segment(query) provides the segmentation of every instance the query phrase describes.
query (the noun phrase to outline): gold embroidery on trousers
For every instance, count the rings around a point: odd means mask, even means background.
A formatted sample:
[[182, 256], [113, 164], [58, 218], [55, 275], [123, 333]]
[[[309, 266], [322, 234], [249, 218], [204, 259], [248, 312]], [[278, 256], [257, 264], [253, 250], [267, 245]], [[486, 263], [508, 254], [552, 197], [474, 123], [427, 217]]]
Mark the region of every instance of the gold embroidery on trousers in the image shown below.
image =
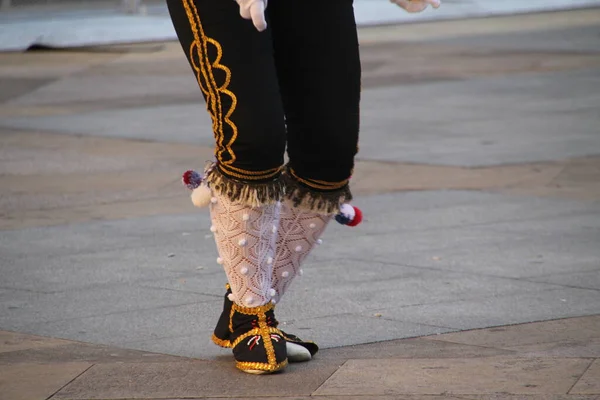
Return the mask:
[[[221, 44], [216, 40], [207, 36], [202, 25], [199, 14], [193, 0], [181, 0], [189, 21], [194, 40], [190, 47], [189, 51], [192, 67], [195, 72], [198, 83], [207, 100], [207, 110], [211, 117], [216, 144], [215, 155], [219, 163], [225, 171], [233, 177], [256, 180], [274, 177], [279, 173], [281, 168], [277, 168], [264, 171], [250, 171], [232, 166], [237, 159], [232, 147], [238, 136], [238, 129], [231, 117], [237, 106], [237, 97], [229, 88], [231, 80], [231, 70], [221, 63], [223, 52]], [[213, 70], [220, 70], [225, 74], [222, 84], [217, 83]], [[231, 137], [226, 142], [224, 124], [231, 128]], [[231, 105], [225, 110], [223, 96], [229, 96]], [[216, 56], [211, 61], [209, 53], [209, 48], [216, 50]]]

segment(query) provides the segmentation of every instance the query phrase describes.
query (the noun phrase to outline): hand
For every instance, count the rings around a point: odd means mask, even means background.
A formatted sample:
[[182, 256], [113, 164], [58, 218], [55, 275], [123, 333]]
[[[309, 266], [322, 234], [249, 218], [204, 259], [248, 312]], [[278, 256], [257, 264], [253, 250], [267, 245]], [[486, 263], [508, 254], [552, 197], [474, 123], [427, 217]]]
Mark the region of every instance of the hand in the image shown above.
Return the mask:
[[416, 13], [424, 11], [430, 4], [434, 8], [438, 8], [442, 2], [439, 0], [389, 0], [393, 3], [399, 6], [405, 10], [410, 13]]
[[260, 32], [264, 31], [267, 27], [267, 23], [265, 17], [265, 10], [267, 7], [267, 0], [236, 0], [240, 8], [240, 15], [245, 19], [251, 20], [258, 31]]

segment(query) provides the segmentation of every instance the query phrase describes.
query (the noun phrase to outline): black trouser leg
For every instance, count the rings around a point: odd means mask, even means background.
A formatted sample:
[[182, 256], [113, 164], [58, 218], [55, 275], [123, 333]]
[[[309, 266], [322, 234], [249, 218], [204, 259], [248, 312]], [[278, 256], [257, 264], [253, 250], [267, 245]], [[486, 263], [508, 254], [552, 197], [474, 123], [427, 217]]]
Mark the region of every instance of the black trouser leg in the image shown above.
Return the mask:
[[[176, 32], [207, 103], [207, 109], [212, 118], [216, 146], [215, 153], [217, 171], [221, 174], [217, 188], [221, 185], [221, 192], [234, 197], [245, 188], [238, 184], [259, 184], [268, 185], [277, 179], [282, 169], [285, 144], [285, 130], [284, 117], [273, 55], [271, 31], [257, 32], [250, 21], [241, 18], [237, 4], [232, 0], [166, 0]], [[233, 185], [223, 185], [223, 176], [228, 183]]]
[[288, 136], [289, 174], [293, 182], [297, 183], [297, 190], [288, 192], [297, 202], [321, 211], [334, 212], [339, 202], [352, 198], [348, 189], [348, 181], [353, 169], [358, 144], [360, 88], [361, 73], [358, 42], [352, 0], [274, 0], [269, 3], [268, 12], [270, 16], [275, 58], [286, 119]]

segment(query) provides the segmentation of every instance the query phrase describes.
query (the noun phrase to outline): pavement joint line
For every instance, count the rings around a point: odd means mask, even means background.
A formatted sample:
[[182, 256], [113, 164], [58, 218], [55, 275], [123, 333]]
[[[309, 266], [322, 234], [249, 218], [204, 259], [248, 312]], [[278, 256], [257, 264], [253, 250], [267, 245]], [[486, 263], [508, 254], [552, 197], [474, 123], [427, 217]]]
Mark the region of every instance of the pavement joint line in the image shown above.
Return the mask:
[[[347, 364], [350, 359], [347, 359], [333, 371], [331, 372], [327, 378], [328, 379], [324, 379], [322, 383], [308, 396], [313, 397], [314, 397], [318, 399], [318, 395], [315, 396], [314, 393], [315, 393], [329, 381], [335, 374]], [[343, 398], [344, 397], [340, 396], [342, 400]]]
[[96, 365], [96, 364], [93, 363], [83, 371], [73, 378], [68, 382], [46, 398], [46, 400], [50, 400], [59, 392], [66, 387], [72, 383]]
[[595, 358], [590, 358], [590, 360], [589, 364], [585, 370], [577, 380], [569, 389], [566, 393], [567, 393], [567, 396], [571, 392], [579, 381], [584, 377], [587, 372], [595, 362]]
[[[392, 307], [382, 308], [371, 309], [383, 311], [393, 309], [399, 309], [424, 306], [429, 306], [441, 304], [449, 304], [460, 303], [465, 301], [469, 301], [494, 298], [504, 298], [515, 295], [515, 293], [508, 293], [510, 292], [504, 294], [491, 296], [480, 295], [470, 296], [459, 298], [451, 300], [442, 300], [429, 303], [409, 304]], [[548, 292], [561, 290], [561, 286], [556, 288], [540, 289], [539, 292]], [[585, 316], [590, 314], [579, 315], [581, 316]], [[593, 289], [592, 291], [597, 291], [597, 289]], [[583, 290], [591, 290], [589, 289], [580, 289]], [[553, 286], [559, 286], [557, 285], [550, 285]], [[532, 321], [535, 322], [541, 322], [539, 321]], [[452, 327], [448, 328], [457, 329]], [[406, 322], [411, 322], [409, 321], [403, 321]]]
[[[527, 279], [527, 277], [519, 277], [505, 276], [490, 274], [481, 273], [470, 271], [457, 271], [439, 267], [428, 266], [422, 265], [422, 266], [407, 264], [402, 264], [391, 262], [377, 260], [379, 261], [375, 261], [380, 264], [387, 265], [397, 266], [416, 269], [421, 270], [429, 270], [437, 272], [442, 272], [446, 274], [455, 275], [461, 275], [472, 276], [485, 277], [509, 280], [518, 281], [522, 281]], [[557, 288], [551, 290], [557, 290], [561, 285], [553, 283], [539, 282], [533, 282], [536, 283], [541, 283], [545, 284], [549, 286], [557, 286]], [[373, 260], [365, 260], [357, 258], [348, 259], [352, 261], [365, 262], [363, 263], [373, 262]], [[591, 272], [596, 271], [595, 269], [590, 271], [584, 271], [587, 272]]]
[[[519, 350], [516, 350], [508, 348], [482, 345], [478, 344], [467, 344], [455, 341], [442, 339], [439, 336], [447, 334], [445, 333], [441, 334], [436, 334], [419, 337], [419, 339], [422, 339], [430, 341], [448, 343], [453, 344], [484, 349], [497, 350], [501, 350], [510, 352], [518, 356]], [[487, 327], [485, 328], [478, 328], [463, 330], [465, 329], [457, 329], [452, 332], [446, 332], [449, 334], [453, 334], [478, 330], [482, 330], [489, 329], [495, 327]], [[529, 323], [520, 324], [508, 325], [513, 326], [525, 325]], [[501, 325], [503, 327], [507, 325]], [[481, 357], [480, 355], [475, 357]], [[482, 356], [485, 357], [490, 357], [488, 356]]]
[[[444, 329], [450, 331], [445, 333], [455, 332], [459, 331], [458, 328], [446, 326], [438, 325], [434, 325], [420, 322], [418, 323], [402, 320], [404, 319], [396, 319], [388, 317], [382, 316], [379, 317], [374, 315], [366, 316], [369, 318], [379, 320], [385, 320], [391, 322], [404, 322], [414, 324], [421, 326]], [[406, 338], [406, 339], [411, 338], [424, 337], [419, 335], [420, 336], [408, 337], [403, 337], [403, 339]], [[431, 335], [437, 335], [440, 333], [435, 333]], [[376, 310], [381, 310], [379, 309], [373, 309]]]
[[[579, 286], [565, 284], [561, 284], [551, 283], [552, 285], [556, 285], [562, 287], [575, 289], [584, 290], [589, 290], [596, 291], [600, 292], [600, 289], [598, 288], [583, 287]], [[524, 281], [535, 283], [548, 284], [547, 282], [537, 281], [528, 279], [524, 279]], [[591, 271], [581, 271], [584, 272], [593, 272], [598, 270], [593, 270]]]

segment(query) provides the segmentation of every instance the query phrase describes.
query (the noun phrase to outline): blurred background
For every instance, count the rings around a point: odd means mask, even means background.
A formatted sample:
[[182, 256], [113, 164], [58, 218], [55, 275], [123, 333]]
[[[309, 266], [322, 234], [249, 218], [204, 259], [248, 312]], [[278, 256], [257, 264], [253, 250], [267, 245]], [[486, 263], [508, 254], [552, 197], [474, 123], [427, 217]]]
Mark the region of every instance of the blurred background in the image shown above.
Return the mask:
[[[153, 0], [0, 0], [0, 50], [17, 50], [35, 46], [62, 47], [167, 40], [175, 38], [164, 1]], [[533, 0], [529, 1], [509, 0], [444, 0], [444, 6], [437, 11], [429, 10], [419, 14], [399, 13], [395, 6], [384, 0], [355, 0], [356, 19], [360, 26], [408, 22], [473, 17], [480, 17], [588, 7], [600, 4], [600, 0]]]

